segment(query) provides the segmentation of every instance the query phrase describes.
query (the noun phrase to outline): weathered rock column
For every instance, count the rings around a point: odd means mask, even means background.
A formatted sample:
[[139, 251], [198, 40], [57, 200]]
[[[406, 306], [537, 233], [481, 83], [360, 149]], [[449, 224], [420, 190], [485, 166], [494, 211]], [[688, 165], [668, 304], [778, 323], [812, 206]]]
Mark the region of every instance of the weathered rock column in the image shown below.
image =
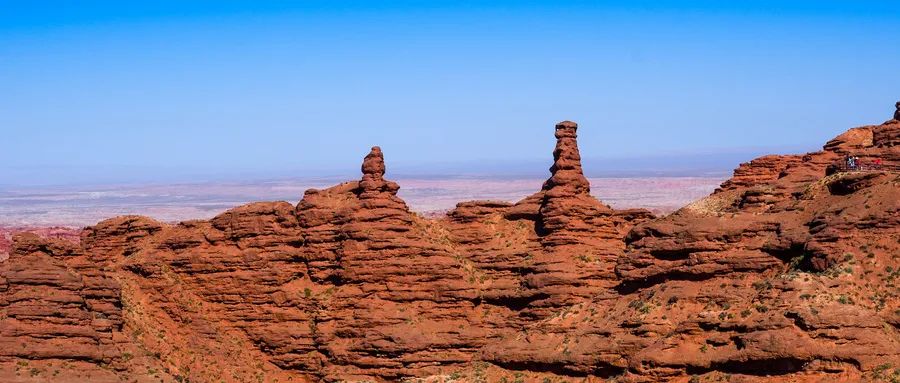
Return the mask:
[[615, 213], [612, 209], [590, 195], [590, 185], [583, 173], [580, 154], [577, 144], [577, 123], [564, 120], [555, 126], [556, 146], [553, 153], [554, 162], [550, 170], [552, 175], [545, 183], [539, 196], [540, 200], [535, 228], [543, 251], [534, 256], [535, 273], [526, 277], [528, 286], [538, 290], [548, 298], [531, 303], [532, 316], [541, 317], [549, 315], [559, 308], [589, 299], [612, 296], [610, 288], [616, 284], [614, 269], [617, 259], [624, 251], [624, 243], [617, 227]]
[[590, 184], [583, 174], [580, 155], [577, 143], [577, 123], [569, 121], [562, 121], [555, 126], [555, 135], [557, 142], [553, 153], [554, 163], [550, 169], [552, 176], [543, 184], [543, 190], [550, 191], [557, 195], [566, 195], [585, 194], [590, 192]]
[[370, 153], [365, 156], [361, 169], [363, 176], [359, 184], [362, 191], [360, 197], [364, 199], [373, 198], [382, 193], [386, 192], [392, 195], [396, 195], [400, 185], [384, 179], [385, 169], [384, 157], [380, 147], [376, 146], [371, 148]]
[[540, 221], [540, 231], [544, 238], [546, 245], [553, 246], [565, 244], [583, 244], [587, 241], [593, 243], [597, 236], [604, 237], [604, 233], [615, 236], [612, 222], [601, 218], [612, 213], [611, 209], [590, 195], [590, 185], [583, 173], [580, 154], [577, 143], [577, 124], [570, 121], [562, 121], [555, 126], [556, 146], [553, 153], [554, 162], [550, 169], [552, 175], [543, 185], [543, 198], [539, 209]]

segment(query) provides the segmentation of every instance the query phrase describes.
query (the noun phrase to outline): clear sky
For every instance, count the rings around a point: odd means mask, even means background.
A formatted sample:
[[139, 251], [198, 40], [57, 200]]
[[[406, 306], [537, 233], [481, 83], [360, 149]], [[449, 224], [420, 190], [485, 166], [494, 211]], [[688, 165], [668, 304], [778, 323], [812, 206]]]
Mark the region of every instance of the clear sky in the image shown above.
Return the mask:
[[382, 145], [390, 168], [462, 163], [475, 167], [500, 161], [550, 161], [553, 123], [566, 119], [579, 122], [582, 153], [585, 157], [626, 157], [786, 148], [812, 149], [849, 127], [888, 120], [900, 95], [900, 2], [892, 1], [454, 1], [20, 1], [0, 0], [0, 185], [271, 175], [306, 175], [355, 172], [371, 145]]

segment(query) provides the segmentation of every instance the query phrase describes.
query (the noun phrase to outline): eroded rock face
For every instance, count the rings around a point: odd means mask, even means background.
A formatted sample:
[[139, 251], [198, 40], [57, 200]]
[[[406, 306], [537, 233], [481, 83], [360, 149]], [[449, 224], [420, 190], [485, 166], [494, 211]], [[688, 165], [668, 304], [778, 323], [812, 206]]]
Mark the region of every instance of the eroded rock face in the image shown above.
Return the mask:
[[[577, 123], [565, 121], [555, 125], [557, 144], [553, 153], [554, 163], [550, 169], [551, 175], [536, 198], [538, 212], [535, 216], [536, 232], [543, 251], [534, 252], [534, 272], [525, 276], [527, 285], [540, 291], [543, 299], [532, 304], [537, 318], [546, 317], [564, 307], [608, 294], [615, 281], [614, 267], [617, 259], [624, 251], [623, 236], [625, 232], [620, 226], [630, 227], [634, 222], [626, 222], [609, 207], [590, 195], [590, 186], [582, 171], [580, 155], [576, 141]], [[532, 203], [528, 198], [523, 203]]]
[[[642, 306], [649, 305], [643, 321], [652, 323], [665, 338], [638, 352], [629, 360], [641, 375], [672, 376], [684, 370], [700, 372], [722, 371], [731, 373], [797, 376], [810, 373], [827, 381], [877, 381], [880, 373], [871, 373], [873, 366], [896, 363], [900, 341], [896, 325], [900, 301], [892, 272], [897, 266], [900, 237], [900, 180], [895, 170], [897, 151], [889, 141], [900, 129], [900, 125], [892, 123], [852, 129], [826, 144], [822, 151], [799, 156], [768, 156], [742, 165], [721, 189], [667, 217], [638, 225], [626, 238], [628, 249], [616, 268], [624, 290], [638, 294]], [[851, 154], [871, 164], [880, 159], [885, 166], [862, 172], [834, 172], [828, 168]], [[678, 307], [690, 308], [699, 314], [689, 315]]]
[[115, 355], [110, 349], [113, 342], [112, 333], [122, 327], [119, 297], [119, 286], [115, 280], [83, 263], [73, 262], [71, 270], [62, 259], [77, 256], [80, 250], [66, 242], [44, 241], [32, 234], [25, 234], [17, 237], [12, 261], [4, 263], [2, 286], [5, 294], [0, 339], [0, 356], [83, 359], [100, 362], [107, 361]]
[[8, 257], [13, 245], [12, 240], [16, 234], [29, 233], [45, 238], [64, 239], [68, 241], [78, 243], [81, 230], [77, 228], [65, 227], [28, 227], [6, 226], [0, 226], [0, 261], [5, 261]]
[[[114, 274], [103, 270], [84, 256], [82, 248], [66, 240], [42, 238], [33, 233], [23, 233], [14, 237], [14, 246], [8, 260], [0, 263], [0, 381], [20, 381], [23, 375], [34, 381], [76, 381], [83, 379], [100, 382], [121, 380], [119, 374], [126, 373], [128, 362], [139, 362], [145, 367], [161, 369], [160, 361], [146, 359], [143, 355], [135, 357], [140, 347], [128, 339], [122, 311], [122, 289]], [[146, 371], [128, 373], [135, 379], [146, 375]], [[158, 376], [171, 377], [163, 371]]]
[[[826, 144], [821, 152], [792, 156], [768, 156], [741, 165], [719, 190], [667, 217], [657, 218], [645, 210], [615, 210], [592, 197], [581, 167], [575, 122], [557, 124], [553, 166], [543, 189], [515, 204], [493, 201], [462, 202], [444, 217], [429, 220], [413, 213], [397, 195], [400, 186], [386, 179], [384, 155], [377, 146], [363, 159], [361, 180], [306, 192], [299, 204], [264, 202], [237, 207], [210, 220], [165, 224], [143, 217], [118, 217], [84, 230], [80, 244], [21, 235], [9, 259], [0, 264], [0, 382], [29, 375], [32, 381], [231, 381], [396, 381], [406, 378], [467, 381], [578, 381], [593, 378], [632, 382], [742, 381], [749, 382], [880, 381], [900, 372], [900, 305], [896, 283], [900, 276], [900, 180], [893, 166], [898, 165], [898, 121], [852, 129]], [[848, 155], [885, 163], [879, 170], [845, 174], [833, 165]]]

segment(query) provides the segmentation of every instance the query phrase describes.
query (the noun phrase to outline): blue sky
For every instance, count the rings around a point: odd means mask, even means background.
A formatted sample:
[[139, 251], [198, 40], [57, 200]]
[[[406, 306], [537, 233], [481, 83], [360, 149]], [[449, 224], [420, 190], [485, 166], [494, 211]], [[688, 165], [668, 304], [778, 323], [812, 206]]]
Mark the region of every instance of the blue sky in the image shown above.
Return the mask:
[[296, 176], [355, 173], [370, 145], [382, 145], [390, 168], [421, 169], [437, 164], [463, 169], [521, 161], [550, 161], [553, 123], [566, 119], [579, 122], [582, 156], [595, 158], [814, 149], [849, 127], [888, 120], [900, 95], [900, 5], [895, 1], [524, 1], [486, 2], [464, 1], [349, 2], [339, 1], [170, 1], [136, 2], [0, 1], [0, 184], [142, 181], [255, 176]]

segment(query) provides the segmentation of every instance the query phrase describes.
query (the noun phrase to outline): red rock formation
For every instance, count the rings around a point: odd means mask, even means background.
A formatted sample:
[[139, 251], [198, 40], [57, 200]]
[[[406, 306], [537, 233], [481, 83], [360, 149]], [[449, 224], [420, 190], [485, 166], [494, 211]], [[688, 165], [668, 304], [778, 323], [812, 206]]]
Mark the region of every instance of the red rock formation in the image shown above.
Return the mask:
[[31, 233], [46, 238], [64, 239], [71, 242], [78, 243], [81, 230], [79, 229], [64, 227], [6, 227], [0, 226], [0, 261], [5, 260], [8, 256], [12, 248], [12, 239], [14, 235], [21, 233]]
[[297, 207], [303, 235], [316, 246], [309, 248], [307, 257], [332, 261], [311, 272], [322, 276], [310, 294], [320, 305], [313, 333], [321, 354], [331, 358], [317, 374], [328, 380], [357, 379], [373, 376], [391, 379], [413, 375], [415, 371], [437, 371], [436, 366], [468, 362], [486, 335], [478, 326], [460, 326], [467, 322], [465, 314], [473, 308], [476, 295], [473, 282], [468, 279], [460, 262], [439, 239], [427, 235], [424, 220], [410, 213], [405, 203], [396, 196], [397, 184], [383, 179], [384, 164], [381, 152], [377, 147], [364, 159], [362, 181], [307, 194]]
[[98, 361], [108, 361], [111, 356], [112, 332], [121, 328], [121, 314], [118, 309], [119, 303], [118, 284], [113, 280], [95, 272], [85, 264], [78, 264], [84, 271], [85, 275], [68, 267], [60, 258], [74, 257], [80, 251], [68, 243], [59, 241], [43, 242], [34, 234], [25, 234], [17, 237], [12, 261], [3, 263], [5, 267], [3, 284], [6, 297], [0, 336], [0, 355], [30, 358], [50, 358], [57, 357]]
[[[298, 204], [263, 202], [237, 207], [209, 220], [168, 225], [143, 217], [116, 217], [84, 230], [80, 244], [31, 236], [18, 236], [10, 259], [0, 263], [0, 381], [186, 381], [197, 382], [296, 381], [395, 381], [414, 376], [431, 381], [579, 381], [597, 378], [626, 382], [740, 381], [745, 382], [891, 381], [900, 375], [900, 300], [896, 284], [900, 275], [900, 181], [895, 170], [900, 163], [900, 121], [852, 129], [828, 142], [821, 151], [800, 156], [767, 156], [741, 165], [717, 192], [668, 216], [656, 219], [645, 210], [616, 211], [590, 196], [576, 141], [576, 123], [558, 123], [552, 171], [542, 190], [515, 204], [491, 201], [462, 202], [444, 217], [429, 220], [409, 211], [394, 182], [385, 179], [384, 154], [376, 146], [363, 160], [361, 179], [322, 190], [308, 190]], [[847, 155], [885, 162], [882, 169], [846, 173], [838, 166]]]
[[616, 214], [614, 210], [590, 195], [590, 186], [582, 171], [580, 155], [576, 141], [577, 123], [565, 121], [556, 125], [557, 144], [553, 154], [554, 162], [550, 170], [552, 175], [544, 184], [542, 190], [537, 197], [530, 197], [521, 203], [530, 204], [533, 199], [537, 202], [536, 231], [544, 251], [534, 252], [534, 272], [526, 276], [527, 285], [539, 291], [543, 299], [532, 304], [535, 316], [544, 317], [565, 306], [574, 304], [580, 300], [606, 294], [606, 290], [616, 284], [614, 269], [617, 259], [625, 249], [622, 239], [625, 232], [618, 227], [626, 225]]
[[8, 258], [9, 252], [12, 246], [12, 233], [6, 232], [2, 232], [0, 235], [0, 261], [6, 260]]
[[[123, 320], [121, 287], [114, 274], [103, 271], [83, 255], [81, 248], [69, 241], [58, 239], [44, 239], [33, 233], [17, 234], [10, 259], [0, 264], [0, 368], [0, 380], [5, 381], [19, 381], [20, 367], [28, 367], [27, 374], [36, 381], [69, 381], [79, 376], [92, 381], [119, 381], [116, 371], [137, 378], [146, 372], [126, 371], [126, 362], [138, 361], [160, 369], [158, 361], [146, 363], [143, 355], [135, 357], [140, 347], [128, 341]], [[3, 364], [17, 359], [14, 372], [11, 363]]]
[[[759, 372], [796, 377], [810, 374], [827, 381], [868, 381], [885, 374], [871, 371], [880, 365], [896, 363], [900, 346], [896, 324], [899, 302], [891, 273], [896, 266], [900, 231], [900, 190], [895, 172], [873, 170], [861, 173], [841, 173], [829, 167], [848, 155], [884, 160], [888, 167], [896, 165], [896, 150], [887, 138], [900, 131], [900, 124], [890, 123], [853, 129], [829, 142], [822, 151], [801, 156], [768, 156], [741, 166], [719, 191], [665, 218], [639, 225], [627, 236], [628, 250], [616, 269], [626, 290], [677, 309], [649, 309], [647, 317], [666, 340], [643, 349], [630, 358], [635, 371], [643, 375], [672, 376], [685, 371], [721, 371], [746, 374]], [[676, 308], [680, 306], [702, 308], [696, 319]], [[719, 292], [703, 291], [717, 285]]]

